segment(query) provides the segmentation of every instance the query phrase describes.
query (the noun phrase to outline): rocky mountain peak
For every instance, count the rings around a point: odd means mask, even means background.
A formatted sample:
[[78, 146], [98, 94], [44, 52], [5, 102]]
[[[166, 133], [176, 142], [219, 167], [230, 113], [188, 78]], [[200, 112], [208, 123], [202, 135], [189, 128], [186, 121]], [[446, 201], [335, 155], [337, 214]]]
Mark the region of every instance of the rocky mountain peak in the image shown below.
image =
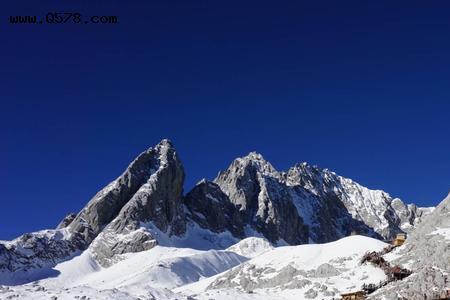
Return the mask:
[[[90, 252], [101, 265], [108, 266], [116, 262], [122, 254], [147, 250], [155, 246], [159, 236], [164, 235], [166, 240], [174, 236], [181, 237], [187, 235], [188, 229], [201, 227], [206, 232], [240, 239], [249, 236], [263, 236], [273, 243], [296, 245], [311, 242], [328, 242], [346, 236], [353, 230], [380, 238], [389, 238], [398, 232], [409, 230], [428, 212], [412, 205], [406, 205], [399, 199], [393, 199], [387, 193], [366, 188], [349, 179], [339, 176], [332, 172], [306, 163], [297, 164], [286, 172], [279, 172], [261, 154], [254, 152], [236, 159], [212, 181], [202, 180], [183, 197], [184, 168], [172, 143], [166, 139], [139, 154], [128, 166], [121, 175], [96, 194], [78, 214], [66, 216], [57, 229], [45, 234], [33, 233], [25, 240], [35, 245], [33, 260], [42, 265], [48, 262], [52, 264], [88, 247]], [[14, 270], [32, 266], [18, 249], [22, 249], [25, 242], [18, 240], [16, 246], [0, 246], [0, 256], [8, 257], [8, 266], [14, 265]], [[44, 253], [54, 253], [50, 259]]]
[[225, 171], [221, 171], [214, 181], [229, 198], [234, 204], [239, 206], [242, 210], [246, 210], [253, 204], [261, 189], [260, 181], [264, 181], [264, 177], [277, 177], [278, 173], [269, 162], [263, 159], [261, 155], [260, 155], [253, 152], [248, 155], [240, 158], [235, 159]]
[[313, 165], [303, 162], [304, 163], [297, 164], [292, 167], [285, 173], [286, 183], [293, 186], [298, 185], [306, 186], [311, 189], [315, 187], [318, 184], [322, 184], [325, 177], [328, 177], [328, 170], [322, 170], [317, 166]]
[[246, 161], [257, 162], [259, 162], [264, 165], [267, 164], [271, 164], [266, 160], [264, 159], [263, 155], [255, 151], [251, 151], [250, 153], [245, 156], [238, 158], [238, 159]]
[[149, 166], [149, 171], [139, 187], [125, 202], [116, 215], [102, 231], [101, 235], [91, 245], [92, 250], [99, 262], [105, 265], [109, 265], [116, 254], [142, 251], [153, 247], [158, 243], [150, 228], [156, 228], [170, 235], [182, 235], [186, 229], [186, 225], [182, 203], [183, 186], [185, 177], [184, 169], [176, 151], [169, 140], [163, 140], [156, 146], [146, 151], [153, 163]]
[[252, 171], [268, 176], [279, 177], [279, 173], [273, 166], [269, 161], [265, 160], [263, 156], [259, 153], [255, 152], [250, 152], [249, 154], [243, 157], [238, 158], [233, 161], [227, 171], [235, 173], [243, 172], [247, 169], [252, 169]]
[[284, 242], [296, 244], [307, 242], [307, 230], [292, 201], [291, 196], [283, 186], [283, 178], [282, 173], [278, 172], [275, 168], [258, 153], [252, 152], [248, 155], [234, 160], [228, 168], [228, 169], [220, 173], [214, 181], [226, 195], [231, 203], [239, 210], [241, 218], [243, 224], [247, 224], [250, 230], [253, 230], [263, 235], [272, 242]]
[[155, 178], [155, 174], [163, 170], [167, 166], [179, 171], [179, 175], [184, 181], [184, 172], [176, 153], [169, 140], [163, 140], [158, 145], [150, 148], [138, 155], [118, 178], [109, 184], [94, 196], [70, 224], [69, 228], [72, 233], [77, 233], [83, 235], [87, 245], [118, 215], [120, 211], [128, 202], [141, 188], [145, 184], [150, 182], [152, 178]]
[[158, 154], [159, 152], [159, 159], [165, 162], [169, 159], [170, 155], [174, 155], [176, 152], [176, 151], [172, 143], [169, 139], [163, 139], [162, 141], [157, 144], [154, 148], [150, 148], [149, 150], [154, 149]]
[[271, 163], [265, 160], [262, 155], [255, 152], [251, 152], [246, 156], [235, 159], [225, 171], [221, 171], [214, 180], [215, 183], [219, 185], [223, 192], [229, 196], [232, 202], [240, 206], [244, 211], [253, 201], [252, 201], [259, 193], [264, 182], [268, 180], [281, 180], [281, 174], [273, 167]]

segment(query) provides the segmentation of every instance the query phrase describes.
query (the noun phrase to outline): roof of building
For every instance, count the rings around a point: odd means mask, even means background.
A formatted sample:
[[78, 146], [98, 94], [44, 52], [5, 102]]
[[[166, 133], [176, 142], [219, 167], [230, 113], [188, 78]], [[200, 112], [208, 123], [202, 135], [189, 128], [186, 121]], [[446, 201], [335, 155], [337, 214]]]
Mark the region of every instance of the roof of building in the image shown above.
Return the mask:
[[364, 291], [356, 291], [352, 292], [342, 293], [341, 296], [345, 296], [359, 294], [364, 294]]

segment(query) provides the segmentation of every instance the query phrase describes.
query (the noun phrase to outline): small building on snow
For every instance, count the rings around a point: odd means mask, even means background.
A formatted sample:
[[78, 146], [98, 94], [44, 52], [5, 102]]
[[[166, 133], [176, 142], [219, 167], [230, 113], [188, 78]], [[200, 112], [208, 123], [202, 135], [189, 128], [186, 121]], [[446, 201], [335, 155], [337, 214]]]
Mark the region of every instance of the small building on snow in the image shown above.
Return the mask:
[[393, 242], [394, 247], [395, 246], [399, 246], [403, 245], [404, 241], [405, 243], [406, 237], [406, 233], [398, 233], [396, 236], [396, 237]]
[[357, 292], [353, 292], [341, 294], [341, 300], [361, 300], [366, 299], [365, 294], [363, 291], [355, 291]]

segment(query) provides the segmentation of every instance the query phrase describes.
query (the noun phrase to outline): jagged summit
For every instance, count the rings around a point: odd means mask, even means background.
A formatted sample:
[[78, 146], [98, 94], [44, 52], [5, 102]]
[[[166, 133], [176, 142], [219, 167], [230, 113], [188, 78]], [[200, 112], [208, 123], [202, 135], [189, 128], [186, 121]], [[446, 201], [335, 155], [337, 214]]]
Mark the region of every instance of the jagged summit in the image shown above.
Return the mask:
[[[230, 166], [225, 172], [246, 172], [254, 168], [254, 170], [262, 174], [263, 175], [276, 176], [276, 177], [280, 176], [279, 172], [277, 171], [269, 161], [265, 160], [263, 156], [259, 153], [255, 152], [251, 152], [247, 155], [239, 158], [237, 158], [233, 161]], [[219, 178], [221, 173], [219, 173]]]
[[143, 251], [154, 247], [157, 243], [155, 236], [144, 224], [151, 223], [159, 230], [170, 235], [180, 235], [185, 232], [186, 227], [182, 205], [182, 194], [185, 175], [182, 164], [174, 148], [168, 140], [163, 140], [153, 149], [147, 151], [148, 158], [151, 164], [144, 164], [138, 173], [132, 173], [131, 176], [138, 176], [145, 174], [140, 186], [121, 208], [118, 213], [102, 231], [101, 235], [94, 241], [91, 247], [96, 258], [104, 265], [109, 265], [115, 256], [120, 254]]
[[173, 144], [171, 140], [167, 138], [165, 138], [161, 140], [156, 147], [158, 147], [158, 145], [167, 145], [171, 147], [173, 147]]
[[255, 151], [251, 151], [249, 154], [241, 158], [243, 159], [258, 160], [265, 161], [265, 160], [262, 155], [262, 154], [259, 153]]
[[292, 169], [299, 168], [299, 169], [304, 168], [318, 168], [318, 166], [314, 165], [309, 164], [311, 163], [305, 162], [299, 162], [301, 163], [297, 163], [292, 167], [291, 167]]
[[157, 145], [152, 148], [151, 146], [147, 151], [151, 151], [154, 148], [156, 151], [161, 153], [161, 155], [167, 154], [170, 151], [175, 151], [175, 149], [173, 143], [168, 139], [162, 139]]

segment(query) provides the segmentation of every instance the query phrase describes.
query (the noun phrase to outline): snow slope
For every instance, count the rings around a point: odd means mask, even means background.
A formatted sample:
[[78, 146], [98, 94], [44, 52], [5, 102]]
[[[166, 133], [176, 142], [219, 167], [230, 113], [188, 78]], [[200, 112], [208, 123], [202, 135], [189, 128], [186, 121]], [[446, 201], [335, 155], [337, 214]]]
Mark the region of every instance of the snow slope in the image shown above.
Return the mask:
[[[88, 251], [69, 261], [57, 265], [54, 269], [60, 273], [57, 277], [51, 278], [21, 286], [9, 287], [17, 292], [21, 299], [40, 299], [38, 294], [42, 293], [42, 299], [48, 299], [49, 291], [60, 299], [72, 299], [76, 295], [88, 294], [95, 299], [100, 294], [104, 293], [107, 300], [109, 296], [108, 291], [119, 291], [120, 299], [134, 299], [138, 297], [145, 297], [142, 299], [151, 299], [147, 294], [149, 290], [166, 298], [170, 298], [171, 293], [167, 293], [167, 289], [193, 282], [203, 278], [211, 276], [229, 269], [248, 259], [231, 251], [217, 250], [202, 251], [188, 248], [181, 248], [156, 246], [150, 250], [138, 253], [127, 254], [123, 260], [108, 268], [103, 268], [97, 264]], [[0, 299], [5, 299], [2, 295], [0, 291]]]
[[226, 249], [229, 251], [231, 251], [243, 256], [250, 258], [255, 257], [265, 252], [275, 249], [266, 239], [263, 238], [251, 237], [248, 238], [244, 239], [232, 246]]
[[0, 299], [14, 299], [7, 297], [15, 296], [20, 299], [70, 299], [149, 299], [187, 299], [191, 297], [198, 299], [302, 299], [315, 293], [326, 300], [340, 292], [358, 287], [363, 283], [377, 282], [385, 277], [380, 270], [368, 265], [359, 265], [359, 260], [366, 251], [377, 251], [385, 247], [384, 243], [371, 238], [359, 236], [352, 236], [331, 243], [294, 246], [273, 247], [267, 240], [260, 238], [251, 238], [245, 239], [225, 250], [200, 250], [185, 248], [158, 246], [143, 252], [125, 254], [122, 260], [108, 268], [103, 268], [96, 263], [88, 250], [79, 256], [57, 265], [53, 270], [57, 272], [58, 276], [20, 286], [0, 287]]
[[369, 265], [359, 265], [360, 258], [368, 251], [379, 251], [385, 247], [385, 243], [371, 238], [360, 236], [352, 236], [330, 243], [280, 247], [267, 251], [240, 265], [226, 272], [180, 288], [175, 291], [193, 296], [196, 299], [306, 299], [310, 298], [327, 299], [339, 296], [340, 293], [353, 290], [359, 290], [363, 283], [377, 283], [386, 277], [381, 270]]

